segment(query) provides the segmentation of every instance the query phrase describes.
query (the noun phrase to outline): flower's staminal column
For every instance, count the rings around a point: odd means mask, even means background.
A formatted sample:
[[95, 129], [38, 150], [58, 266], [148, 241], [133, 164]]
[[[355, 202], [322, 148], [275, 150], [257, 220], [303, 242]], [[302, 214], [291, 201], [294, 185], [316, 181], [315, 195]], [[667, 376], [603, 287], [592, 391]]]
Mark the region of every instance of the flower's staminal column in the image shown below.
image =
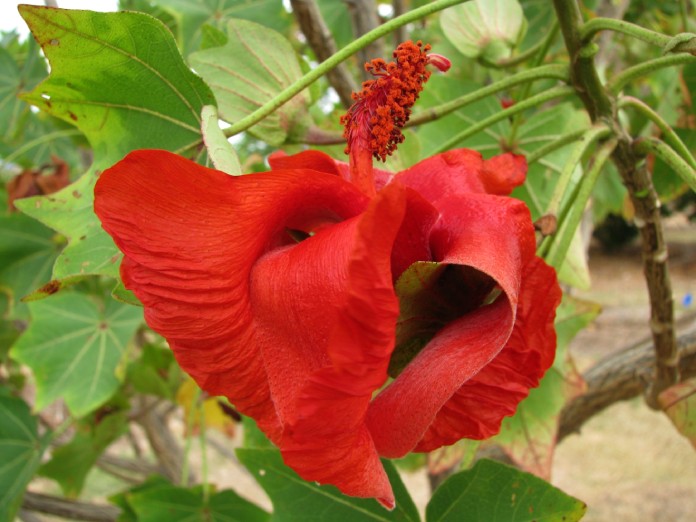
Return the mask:
[[393, 54], [395, 61], [387, 62], [381, 59], [375, 59], [365, 65], [365, 69], [376, 78], [363, 82], [362, 91], [352, 94], [355, 102], [341, 119], [341, 123], [345, 126], [344, 136], [347, 142], [346, 152], [350, 158], [350, 181], [368, 196], [374, 196], [376, 192], [374, 180], [372, 157], [385, 161], [386, 157], [392, 154], [404, 139], [401, 130], [409, 119], [411, 112], [411, 108], [417, 99], [431, 73], [426, 69], [426, 65], [431, 64], [444, 72], [448, 70], [451, 64], [449, 60], [441, 55], [429, 53], [430, 45], [408, 41], [399, 45]]

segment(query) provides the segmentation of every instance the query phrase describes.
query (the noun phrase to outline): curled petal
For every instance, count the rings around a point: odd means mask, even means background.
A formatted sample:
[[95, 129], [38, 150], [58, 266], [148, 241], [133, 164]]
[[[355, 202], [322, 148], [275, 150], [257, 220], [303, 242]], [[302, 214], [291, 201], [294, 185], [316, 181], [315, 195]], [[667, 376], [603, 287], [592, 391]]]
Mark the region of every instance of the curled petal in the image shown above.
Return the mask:
[[321, 230], [301, 243], [274, 250], [261, 257], [253, 269], [251, 292], [257, 336], [261, 347], [272, 397], [285, 431], [279, 445], [287, 463], [306, 479], [337, 485], [343, 491], [354, 496], [375, 496], [388, 505], [393, 505], [393, 496], [387, 479], [364, 423], [364, 415], [373, 392], [384, 383], [388, 362], [393, 346], [398, 305], [391, 281], [390, 263], [392, 246], [405, 214], [405, 189], [396, 185], [380, 193], [363, 214]]
[[536, 257], [524, 268], [515, 324], [511, 335], [505, 346], [495, 358], [461, 387], [443, 407], [416, 448], [416, 451], [430, 451], [444, 445], [452, 444], [462, 438], [483, 440], [498, 433], [504, 417], [514, 414], [519, 402], [527, 396], [530, 389], [538, 386], [539, 380], [553, 363], [556, 345], [556, 336], [554, 326], [555, 311], [561, 299], [561, 293], [554, 270]]
[[227, 396], [241, 412], [253, 417], [272, 439], [279, 439], [280, 428], [259, 349], [249, 288], [249, 273], [261, 254], [294, 242], [287, 232], [287, 228], [310, 231], [326, 223], [338, 222], [359, 213], [366, 203], [365, 198], [349, 185], [338, 178], [309, 170], [285, 171], [234, 177], [201, 166], [165, 151], [146, 150], [131, 153], [123, 160], [101, 174], [95, 189], [95, 210], [105, 228], [125, 255], [121, 270], [124, 283], [144, 303], [147, 324], [167, 339], [183, 369], [193, 376], [202, 388], [212, 394]]
[[436, 262], [473, 268], [491, 278], [502, 292], [492, 304], [482, 306], [453, 321], [438, 332], [397, 378], [374, 399], [368, 413], [368, 424], [379, 453], [388, 457], [399, 457], [413, 450], [424, 437], [440, 412], [462, 386], [473, 378], [499, 354], [510, 338], [515, 320], [523, 267], [534, 258], [534, 234], [528, 211], [521, 202], [488, 194], [467, 194], [469, 195], [439, 199], [438, 206], [442, 216], [431, 236], [433, 258]]
[[515, 187], [523, 183], [528, 169], [524, 156], [507, 153], [486, 160], [476, 151], [465, 149], [456, 149], [429, 157], [397, 175], [395, 179], [419, 192], [423, 197], [433, 202], [443, 197], [469, 193], [486, 193], [498, 195], [509, 195]]

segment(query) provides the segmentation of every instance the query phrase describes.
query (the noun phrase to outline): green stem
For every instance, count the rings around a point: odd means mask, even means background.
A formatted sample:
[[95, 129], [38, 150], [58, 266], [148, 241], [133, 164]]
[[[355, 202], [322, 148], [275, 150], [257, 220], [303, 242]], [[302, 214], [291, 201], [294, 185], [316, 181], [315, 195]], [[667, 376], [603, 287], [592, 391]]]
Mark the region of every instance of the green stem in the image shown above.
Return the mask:
[[558, 215], [560, 206], [564, 196], [566, 193], [577, 165], [581, 163], [583, 157], [592, 145], [600, 139], [607, 137], [610, 133], [610, 129], [606, 126], [601, 124], [593, 127], [588, 131], [584, 135], [571, 152], [566, 162], [555, 187], [553, 194], [546, 210], [545, 214], [551, 214]]
[[518, 113], [556, 98], [568, 96], [575, 92], [572, 87], [562, 86], [553, 88], [520, 102], [485, 119], [456, 135], [437, 149], [437, 152], [442, 152], [450, 149], [463, 140], [492, 125], [500, 121], [511, 117]]
[[[664, 49], [673, 41], [674, 37], [662, 34], [622, 20], [598, 17], [591, 20], [584, 24], [580, 30], [580, 38], [584, 45], [587, 43], [599, 32], [603, 30], [609, 30], [628, 35], [648, 43]], [[690, 52], [687, 48], [679, 47], [679, 52]]]
[[201, 470], [204, 499], [207, 503], [210, 493], [210, 485], [208, 479], [208, 462], [207, 455], [206, 432], [205, 409], [202, 400], [199, 406], [199, 423], [200, 427], [199, 432], [199, 440], [201, 451]]
[[639, 99], [629, 96], [624, 96], [619, 101], [619, 107], [632, 107], [636, 109], [654, 123], [661, 131], [664, 139], [674, 150], [678, 154], [690, 165], [692, 169], [696, 169], [696, 160], [687, 147], [679, 137], [672, 127], [655, 111], [650, 107]]
[[192, 439], [191, 434], [193, 430], [195, 422], [195, 414], [197, 410], [197, 406], [201, 395], [201, 390], [197, 385], [191, 401], [186, 421], [186, 437], [183, 462], [182, 466], [180, 482], [180, 486], [187, 486], [188, 482], [190, 454], [192, 443]]
[[534, 81], [545, 78], [550, 78], [568, 81], [568, 70], [567, 66], [558, 64], [548, 65], [524, 71], [493, 83], [485, 87], [480, 88], [473, 92], [462, 96], [440, 105], [418, 113], [411, 118], [406, 126], [409, 127], [418, 125], [429, 122], [444, 116], [452, 112], [486, 97], [514, 86]]
[[616, 95], [629, 83], [641, 77], [649, 74], [665, 67], [674, 66], [678, 66], [691, 63], [696, 63], [696, 56], [684, 53], [665, 56], [647, 61], [635, 66], [626, 69], [608, 82], [607, 88], [612, 94]]
[[[556, 37], [559, 30], [559, 26], [557, 21], [555, 21], [551, 29], [547, 34], [547, 36], [543, 39], [532, 63], [532, 67], [536, 67], [543, 62], [553, 41]], [[513, 119], [510, 134], [508, 140], [510, 144], [514, 144], [516, 140], [522, 120], [522, 114], [520, 113]], [[526, 85], [525, 85], [517, 100], [518, 103], [528, 98], [531, 91], [531, 83]], [[569, 77], [565, 77], [566, 83], [568, 83]]]
[[691, 166], [667, 144], [658, 138], [649, 137], [647, 138], [640, 138], [634, 142], [634, 150], [638, 153], [644, 155], [649, 154], [653, 154], [661, 159], [683, 179], [691, 188], [696, 193], [696, 170]]
[[455, 5], [463, 3], [469, 0], [436, 0], [421, 7], [408, 12], [387, 22], [350, 43], [298, 80], [286, 88], [276, 96], [252, 113], [225, 130], [225, 135], [229, 137], [242, 132], [272, 113], [314, 82], [341, 63], [374, 41], [407, 24], [414, 22], [434, 13]]
[[567, 133], [529, 153], [526, 157], [528, 165], [531, 165], [545, 156], [566, 145], [576, 141], [583, 137], [588, 132], [589, 128], [585, 128]]
[[583, 178], [579, 186], [576, 197], [569, 204], [567, 213], [561, 221], [547, 254], [545, 256], [546, 261], [552, 266], [559, 270], [565, 259], [571, 243], [582, 217], [599, 175], [617, 144], [617, 139], [612, 139], [604, 144], [596, 154], [592, 166]]

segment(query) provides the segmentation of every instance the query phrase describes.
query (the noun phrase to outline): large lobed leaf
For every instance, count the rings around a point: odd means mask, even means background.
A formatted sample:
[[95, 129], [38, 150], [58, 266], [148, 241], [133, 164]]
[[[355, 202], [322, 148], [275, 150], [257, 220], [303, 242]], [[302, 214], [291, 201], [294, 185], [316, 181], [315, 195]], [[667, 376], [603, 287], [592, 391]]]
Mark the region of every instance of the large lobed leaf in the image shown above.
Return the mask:
[[110, 238], [105, 234], [92, 210], [93, 189], [99, 170], [111, 165], [133, 149], [156, 148], [179, 152], [192, 151], [202, 145], [200, 113], [203, 105], [215, 105], [214, 97], [203, 81], [189, 70], [178, 51], [171, 34], [163, 24], [151, 16], [139, 13], [103, 13], [57, 9], [24, 5], [20, 10], [51, 64], [51, 76], [22, 98], [43, 110], [76, 126], [84, 133], [94, 150], [95, 166], [73, 185], [52, 196], [24, 200], [18, 206], [26, 213], [68, 236], [69, 244], [58, 259], [54, 271], [54, 278], [59, 279], [92, 274], [115, 276], [120, 255]]
[[121, 380], [118, 370], [123, 361], [127, 345], [142, 321], [142, 310], [107, 299], [103, 301], [93, 299], [83, 294], [64, 292], [45, 300], [33, 302], [28, 305], [33, 319], [29, 327], [11, 349], [10, 356], [32, 369], [36, 382], [36, 392], [35, 409], [40, 410], [59, 398], [63, 399], [74, 416], [81, 417], [106, 402], [118, 388]]
[[186, 488], [174, 486], [162, 478], [155, 476], [149, 478], [146, 482], [112, 497], [111, 501], [119, 506], [122, 510], [119, 522], [201, 522], [267, 522], [270, 515], [257, 506], [244, 499], [231, 490], [206, 493], [202, 487]]
[[[210, 85], [218, 100], [220, 117], [231, 124], [248, 115], [276, 96], [285, 88], [301, 77], [302, 73], [296, 54], [289, 41], [279, 33], [259, 24], [245, 20], [231, 19], [227, 26], [228, 41], [225, 45], [211, 48], [192, 54], [190, 60], [193, 67]], [[308, 91], [303, 91], [266, 118], [248, 130], [251, 134], [272, 145], [281, 145], [296, 126], [308, 126], [306, 110], [310, 100]]]
[[280, 32], [284, 32], [289, 29], [291, 18], [284, 8], [282, 0], [154, 0], [154, 3], [170, 13], [178, 23], [177, 37], [180, 44], [186, 55], [199, 48], [199, 44], [203, 36], [204, 27], [208, 25], [218, 29], [224, 29], [224, 22], [231, 18], [238, 18], [253, 21], [267, 26]]
[[586, 511], [586, 505], [544, 481], [532, 475], [490, 460], [481, 460], [471, 469], [452, 476], [439, 487], [428, 504], [426, 512], [426, 522], [574, 522], [580, 520]]
[[46, 440], [39, 439], [37, 419], [31, 415], [28, 405], [20, 399], [8, 396], [0, 395], [0, 520], [9, 521], [13, 520], [22, 500], [25, 489], [40, 464], [41, 456], [46, 445]]
[[372, 499], [362, 499], [344, 496], [334, 486], [321, 486], [313, 482], [305, 481], [283, 463], [280, 453], [275, 449], [238, 449], [237, 454], [240, 460], [253, 474], [273, 502], [274, 510], [271, 520], [275, 522], [294, 522], [298, 520], [305, 522], [340, 522], [383, 521], [419, 522], [420, 518], [414, 504], [392, 464], [387, 461], [383, 461], [396, 497], [396, 508], [389, 512]]

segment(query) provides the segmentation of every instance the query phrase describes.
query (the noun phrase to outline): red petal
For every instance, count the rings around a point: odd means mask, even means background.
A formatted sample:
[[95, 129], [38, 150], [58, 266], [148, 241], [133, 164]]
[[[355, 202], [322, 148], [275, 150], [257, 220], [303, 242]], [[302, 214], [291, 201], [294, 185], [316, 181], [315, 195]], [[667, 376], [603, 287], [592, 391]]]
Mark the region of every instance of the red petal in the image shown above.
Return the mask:
[[307, 150], [294, 155], [288, 155], [282, 151], [276, 151], [267, 158], [272, 170], [289, 169], [296, 169], [300, 168], [317, 170], [323, 172], [344, 177], [335, 160], [326, 154], [319, 151], [311, 150]]
[[536, 387], [544, 374], [553, 363], [556, 345], [556, 336], [554, 326], [555, 311], [561, 299], [561, 291], [557, 281], [555, 271], [538, 258], [534, 258], [524, 269], [514, 329], [504, 349], [476, 375], [464, 384], [443, 407], [417, 447], [416, 451], [430, 451], [442, 446], [451, 444], [462, 438], [485, 439], [498, 433], [504, 416], [513, 415], [520, 401], [528, 395], [530, 389]]
[[[288, 155], [282, 151], [276, 151], [269, 156], [269, 164], [273, 170], [280, 169], [286, 169], [307, 168], [338, 175], [348, 182], [350, 179], [350, 168], [347, 162], [335, 160], [330, 156], [322, 152], [314, 150], [308, 150], [292, 155]], [[381, 190], [393, 177], [392, 173], [383, 169], [373, 168], [373, 172], [375, 179], [375, 186], [377, 190]]]
[[503, 293], [494, 304], [482, 307], [454, 321], [440, 331], [408, 365], [396, 379], [374, 399], [368, 413], [368, 425], [380, 455], [391, 457], [399, 457], [414, 449], [426, 433], [440, 411], [457, 391], [491, 361], [507, 343], [514, 323], [522, 269], [534, 256], [534, 233], [528, 210], [521, 202], [507, 198], [482, 194], [440, 199], [437, 204], [441, 212], [441, 219], [432, 235], [433, 259], [438, 262], [473, 267], [494, 279]]
[[[317, 253], [320, 268], [331, 271], [337, 268], [328, 263], [331, 251], [344, 272], [344, 277], [331, 277], [331, 281], [340, 281], [342, 286], [338, 307], [327, 306], [322, 295], [327, 292], [323, 283], [315, 285], [310, 277], [310, 288], [299, 289], [302, 295], [288, 299], [285, 310], [275, 309], [275, 324], [296, 318], [296, 303], [307, 303], [301, 314], [303, 339], [285, 339], [282, 349], [285, 357], [267, 361], [271, 386], [295, 399], [294, 407], [286, 403], [284, 417], [287, 427], [280, 445], [285, 461], [305, 479], [334, 484], [346, 494], [362, 497], [375, 497], [389, 507], [393, 507], [394, 496], [364, 421], [372, 394], [384, 384], [390, 356], [394, 347], [398, 302], [394, 292], [390, 268], [392, 247], [405, 213], [406, 197], [402, 186], [393, 185], [380, 192], [364, 213], [342, 229], [340, 235], [328, 230], [326, 240], [319, 234], [307, 241], [322, 240], [307, 258], [314, 264]], [[299, 381], [293, 365], [308, 364], [294, 356], [290, 368], [285, 360], [287, 352], [302, 353], [301, 345], [309, 341], [318, 344], [324, 340], [327, 358], [322, 366]], [[266, 276], [286, 279], [285, 286], [296, 279], [308, 282], [305, 275], [300, 278], [278, 272], [279, 267], [298, 268], [298, 258], [286, 262], [272, 261], [263, 268]], [[289, 336], [297, 324], [269, 332], [269, 336]], [[351, 240], [347, 257], [339, 235]], [[272, 285], [271, 293], [279, 290]]]
[[271, 438], [279, 438], [279, 427], [254, 329], [252, 305], [249, 294], [249, 277], [253, 265], [262, 254], [273, 247], [289, 242], [284, 228], [309, 229], [321, 222], [334, 222], [356, 214], [364, 208], [365, 198], [339, 178], [310, 171], [283, 171], [234, 177], [201, 166], [165, 151], [137, 151], [101, 174], [95, 189], [95, 210], [105, 228], [125, 255], [121, 270], [124, 283], [144, 303], [147, 323], [168, 340], [181, 366], [196, 379], [201, 387], [212, 394], [228, 396], [241, 412], [254, 417]]
[[414, 189], [430, 201], [435, 201], [442, 197], [468, 193], [486, 193], [500, 195], [508, 195], [518, 185], [524, 182], [527, 168], [526, 161], [523, 156], [508, 153], [486, 160], [476, 151], [465, 149], [456, 149], [427, 158], [397, 175], [395, 179]]

